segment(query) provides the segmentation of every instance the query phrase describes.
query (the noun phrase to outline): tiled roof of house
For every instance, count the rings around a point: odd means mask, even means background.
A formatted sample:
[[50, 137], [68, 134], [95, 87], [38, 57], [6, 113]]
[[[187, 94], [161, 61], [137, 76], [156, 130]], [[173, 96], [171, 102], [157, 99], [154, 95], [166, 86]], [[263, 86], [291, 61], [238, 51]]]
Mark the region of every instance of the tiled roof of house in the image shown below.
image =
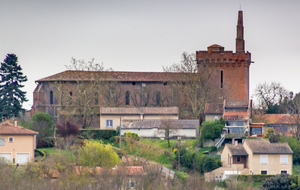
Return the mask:
[[244, 143], [246, 143], [254, 154], [293, 154], [293, 152], [287, 143], [270, 143], [269, 140], [263, 139], [246, 139]]
[[247, 156], [248, 154], [246, 150], [244, 148], [242, 144], [236, 145], [230, 144], [226, 144], [226, 145], [230, 151], [233, 156]]
[[204, 109], [205, 114], [222, 114], [223, 112], [223, 104], [211, 103], [206, 103], [205, 106], [205, 111]]
[[116, 115], [121, 114], [142, 114], [140, 113], [147, 114], [154, 114], [161, 115], [174, 114], [178, 115], [179, 114], [179, 110], [178, 107], [101, 107], [100, 109], [100, 113], [103, 114], [112, 114]]
[[264, 122], [266, 124], [294, 124], [295, 122], [293, 115], [289, 114], [266, 114], [262, 115], [255, 115], [253, 118], [253, 122]]
[[241, 121], [245, 120], [249, 120], [249, 113], [247, 112], [225, 112], [223, 115], [223, 119], [226, 120], [238, 120], [240, 121], [243, 120]]
[[0, 123], [0, 134], [3, 135], [34, 135], [38, 134], [38, 132], [31, 130], [25, 128], [20, 126], [15, 126], [15, 125], [11, 123], [8, 120], [2, 123]]
[[150, 129], [155, 128], [164, 129], [167, 127], [169, 127], [175, 129], [197, 129], [199, 125], [199, 121], [197, 120], [182, 120], [170, 119], [168, 120], [138, 120], [126, 122], [123, 123], [122, 128], [123, 129]]
[[177, 73], [155, 72], [135, 72], [113, 71], [80, 71], [68, 70], [37, 80], [35, 81], [38, 82], [44, 82], [65, 81], [90, 81], [94, 80], [105, 81], [124, 81], [145, 82], [155, 82], [170, 81], [170, 75], [180, 75], [183, 73]]

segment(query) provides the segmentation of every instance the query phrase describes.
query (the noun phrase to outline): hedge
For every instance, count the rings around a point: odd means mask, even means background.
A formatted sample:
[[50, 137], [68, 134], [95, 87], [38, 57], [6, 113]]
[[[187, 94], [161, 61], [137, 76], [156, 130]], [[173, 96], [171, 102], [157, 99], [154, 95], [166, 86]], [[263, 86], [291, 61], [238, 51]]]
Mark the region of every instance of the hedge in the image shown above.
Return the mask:
[[108, 140], [112, 137], [116, 136], [117, 132], [116, 130], [110, 130], [104, 129], [102, 130], [98, 129], [80, 129], [79, 132], [79, 136], [84, 139], [91, 139], [104, 140]]
[[267, 179], [276, 176], [274, 175], [238, 175], [237, 178], [238, 180], [245, 181], [250, 181], [248, 180], [255, 182], [263, 182]]

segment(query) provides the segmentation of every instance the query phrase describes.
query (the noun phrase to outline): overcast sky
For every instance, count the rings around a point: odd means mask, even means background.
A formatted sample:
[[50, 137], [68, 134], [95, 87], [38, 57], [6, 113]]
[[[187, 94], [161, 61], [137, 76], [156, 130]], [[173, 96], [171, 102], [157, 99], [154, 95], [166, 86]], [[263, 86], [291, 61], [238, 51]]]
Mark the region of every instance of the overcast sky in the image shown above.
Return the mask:
[[236, 27], [238, 11], [241, 5], [244, 16], [244, 31], [246, 51], [251, 51], [253, 63], [250, 68], [250, 97], [258, 83], [275, 81], [280, 83], [287, 89], [296, 92], [300, 92], [299, 74], [300, 70], [300, 0], [248, 0], [195, 0], [146, 0], [119, 0], [96, 1], [62, 0], [11, 1], [0, 0], [0, 62], [5, 59], [6, 54], [13, 53], [17, 55], [24, 73], [29, 79], [24, 88], [27, 93], [28, 102], [24, 104], [25, 108], [29, 109], [33, 103], [33, 92], [36, 85], [35, 80], [64, 71], [66, 65], [70, 64], [71, 57], [88, 61], [93, 58], [99, 63], [103, 62], [105, 67], [118, 71], [163, 71], [162, 66], [167, 66], [180, 62], [182, 52], [194, 53], [198, 50], [206, 50], [207, 46], [218, 44], [224, 46], [226, 50], [235, 50]]

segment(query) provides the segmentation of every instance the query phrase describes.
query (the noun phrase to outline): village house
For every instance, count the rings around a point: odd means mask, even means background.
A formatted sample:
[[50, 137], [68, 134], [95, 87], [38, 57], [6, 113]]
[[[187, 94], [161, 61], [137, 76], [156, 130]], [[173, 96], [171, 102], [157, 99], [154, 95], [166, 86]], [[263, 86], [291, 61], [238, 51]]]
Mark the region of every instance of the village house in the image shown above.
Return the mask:
[[275, 129], [276, 132], [283, 135], [290, 136], [295, 136], [297, 131], [297, 123], [299, 126], [300, 120], [300, 119], [298, 115], [288, 114], [265, 114], [261, 115], [255, 115], [253, 118], [253, 122], [250, 126], [250, 130], [252, 131], [251, 135], [264, 135], [269, 127]]
[[100, 129], [117, 129], [120, 125], [123, 120], [146, 120], [173, 119], [179, 119], [179, 111], [178, 107], [101, 107], [100, 110]]
[[234, 144], [226, 144], [221, 154], [222, 167], [212, 171], [205, 174], [205, 178], [207, 181], [218, 180], [222, 180], [227, 178], [231, 175], [244, 174], [244, 175], [263, 174], [268, 174], [272, 175], [285, 173], [286, 174], [292, 174], [292, 156], [293, 152], [287, 143], [270, 143], [269, 140], [263, 139], [246, 139], [243, 144], [238, 144], [237, 142]]
[[131, 120], [133, 121], [127, 120], [123, 122], [121, 129], [121, 133], [123, 136], [126, 132], [137, 133], [139, 137], [152, 138], [166, 138], [166, 132], [168, 136], [169, 134], [169, 138], [183, 137], [188, 138], [196, 138], [196, 137], [199, 132], [199, 120], [182, 120], [166, 119], [163, 119], [159, 120]]
[[4, 122], [0, 123], [0, 158], [4, 158], [6, 162], [16, 164], [27, 164], [25, 163], [30, 162], [34, 161], [35, 154], [34, 151], [36, 148], [36, 135], [38, 135], [38, 132], [33, 131], [17, 125], [17, 121], [15, 118], [14, 124], [10, 123], [8, 119]]

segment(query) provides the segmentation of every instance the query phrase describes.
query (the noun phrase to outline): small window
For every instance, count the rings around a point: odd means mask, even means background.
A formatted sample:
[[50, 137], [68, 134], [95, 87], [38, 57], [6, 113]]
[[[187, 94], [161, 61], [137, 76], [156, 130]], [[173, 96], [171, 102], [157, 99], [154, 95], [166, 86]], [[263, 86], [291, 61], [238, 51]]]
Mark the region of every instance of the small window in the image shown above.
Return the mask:
[[266, 176], [267, 172], [266, 170], [262, 170], [261, 173], [261, 174], [265, 174]]
[[281, 171], [281, 174], [287, 174], [287, 172], [288, 171], [285, 170]]
[[5, 144], [5, 139], [6, 138], [2, 137], [0, 139], [0, 146], [4, 146]]
[[132, 82], [132, 85], [136, 85], [136, 82]]
[[13, 137], [9, 137], [9, 143], [11, 143], [15, 140], [14, 139]]
[[261, 158], [261, 164], [267, 164], [268, 162], [268, 156], [263, 156], [259, 157]]
[[242, 157], [237, 157], [237, 162], [240, 162], [241, 158]]
[[236, 126], [244, 126], [244, 121], [236, 121]]
[[235, 126], [235, 122], [233, 121], [226, 121], [226, 125], [229, 126]]
[[53, 104], [53, 91], [50, 91], [50, 104]]
[[223, 71], [221, 71], [221, 88], [223, 88]]
[[288, 159], [286, 155], [282, 155], [280, 156], [281, 164], [287, 164], [287, 159]]
[[72, 105], [72, 91], [70, 91], [69, 94], [69, 105]]
[[158, 105], [159, 106], [161, 102], [161, 94], [158, 90], [156, 93], [156, 105]]
[[113, 127], [113, 120], [106, 120], [106, 127]]
[[130, 94], [128, 90], [127, 90], [125, 94], [125, 105], [130, 105]]

